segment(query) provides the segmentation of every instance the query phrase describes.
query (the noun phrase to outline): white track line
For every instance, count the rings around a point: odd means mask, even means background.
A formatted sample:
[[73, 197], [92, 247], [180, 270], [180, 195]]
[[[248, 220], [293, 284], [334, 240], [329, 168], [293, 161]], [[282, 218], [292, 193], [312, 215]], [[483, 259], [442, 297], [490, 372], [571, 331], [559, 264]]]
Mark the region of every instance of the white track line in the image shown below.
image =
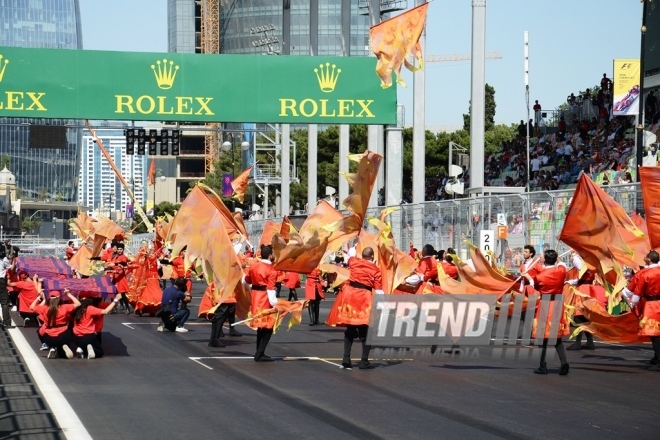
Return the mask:
[[76, 440], [84, 440], [92, 438], [82, 423], [45, 368], [40, 359], [31, 347], [21, 332], [18, 328], [8, 330], [14, 343], [24, 360], [37, 386], [43, 395], [50, 409], [67, 439]]
[[[253, 356], [218, 356], [214, 357], [189, 357], [189, 359], [213, 371], [213, 368], [200, 361], [205, 359], [216, 360], [253, 360]], [[321, 361], [341, 368], [341, 364], [334, 363], [318, 357], [287, 357], [289, 356], [281, 357], [275, 356], [274, 358], [278, 360], [287, 361], [298, 361], [302, 360]]]

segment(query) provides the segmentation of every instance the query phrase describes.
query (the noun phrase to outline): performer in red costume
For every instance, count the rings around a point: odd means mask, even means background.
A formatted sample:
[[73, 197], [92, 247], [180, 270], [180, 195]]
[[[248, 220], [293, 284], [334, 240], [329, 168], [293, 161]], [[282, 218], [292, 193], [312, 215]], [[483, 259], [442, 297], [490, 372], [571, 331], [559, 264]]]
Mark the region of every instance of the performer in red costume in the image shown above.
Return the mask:
[[634, 289], [631, 304], [634, 308], [641, 299], [645, 300], [643, 306], [640, 323], [640, 335], [650, 337], [654, 351], [655, 364], [651, 363], [649, 370], [654, 371], [660, 371], [660, 365], [657, 364], [657, 360], [660, 359], [660, 268], [659, 264], [660, 260], [660, 256], [657, 252], [652, 250], [646, 255], [651, 264], [645, 269], [639, 272], [638, 280], [633, 287]]
[[382, 287], [382, 275], [379, 267], [373, 263], [374, 253], [373, 248], [367, 247], [362, 251], [362, 258], [351, 257], [348, 261], [350, 276], [349, 281], [344, 283], [342, 295], [336, 301], [333, 308], [337, 308], [337, 324], [346, 326], [344, 337], [344, 352], [341, 366], [346, 369], [352, 369], [351, 358], [351, 350], [355, 337], [359, 338], [362, 343], [362, 355], [359, 365], [359, 369], [373, 369], [374, 367], [369, 361], [370, 347], [366, 343], [369, 319], [371, 311], [373, 290], [377, 294], [383, 294]]
[[277, 277], [277, 272], [273, 267], [274, 256], [271, 246], [263, 246], [261, 249], [261, 260], [251, 266], [248, 273], [245, 277], [245, 282], [252, 285], [251, 306], [251, 313], [252, 317], [257, 317], [252, 320], [251, 326], [257, 328], [257, 338], [256, 342], [257, 350], [254, 357], [255, 362], [270, 362], [274, 360], [265, 354], [265, 350], [272, 335], [276, 319], [276, 314], [259, 316], [262, 312], [271, 308], [277, 303], [275, 285]]
[[[523, 256], [524, 260], [519, 269], [521, 274], [527, 273], [532, 277], [536, 276], [543, 268], [543, 264], [541, 261], [541, 257], [537, 258], [535, 248], [531, 245], [525, 245], [523, 251]], [[520, 287], [520, 292], [525, 293], [525, 285], [530, 285], [523, 276]]]
[[[442, 266], [444, 271], [447, 275], [455, 280], [459, 278], [458, 271], [453, 261], [453, 257], [449, 254], [449, 250], [445, 255], [444, 259], [442, 262]], [[453, 249], [452, 252], [453, 254]]]
[[422, 257], [414, 274], [406, 278], [406, 284], [417, 287], [416, 288], [415, 294], [423, 294], [426, 288], [431, 290], [435, 293], [443, 293], [439, 286], [438, 279], [437, 261], [435, 257], [436, 252], [432, 245], [427, 244], [422, 247]]
[[65, 253], [66, 251], [66, 260], [69, 261], [75, 254], [75, 253], [77, 250], [74, 245], [74, 241], [69, 241]]
[[171, 263], [173, 267], [172, 276], [172, 283], [178, 278], [186, 278], [186, 286], [187, 292], [192, 293], [192, 287], [191, 272], [190, 267], [186, 269], [185, 264], [185, 258], [187, 250], [187, 246], [184, 246], [180, 252], [178, 256], [171, 260]]
[[309, 326], [320, 325], [319, 319], [320, 305], [320, 301], [325, 298], [323, 287], [325, 282], [322, 278], [322, 273], [320, 269], [316, 268], [308, 275], [305, 284], [305, 297], [309, 302], [308, 309], [310, 321]]
[[[569, 371], [569, 365], [567, 361], [565, 348], [562, 342], [562, 337], [569, 334], [569, 326], [565, 316], [564, 306], [562, 302], [560, 317], [553, 315], [555, 300], [555, 296], [562, 294], [567, 270], [563, 263], [558, 263], [558, 253], [554, 250], [546, 250], [544, 253], [544, 268], [536, 275], [532, 277], [529, 273], [523, 275], [538, 292], [542, 296], [550, 296], [551, 301], [548, 312], [545, 328], [537, 328], [537, 322], [541, 308], [541, 300], [537, 308], [537, 313], [534, 324], [532, 337], [536, 338], [536, 333], [540, 331], [544, 332], [544, 336], [540, 363], [540, 367], [533, 371], [537, 374], [548, 374], [547, 365], [545, 361], [548, 341], [549, 338], [557, 338], [555, 346], [561, 362], [560, 375], [566, 375]], [[560, 319], [559, 328], [557, 334], [550, 335], [551, 324], [558, 319]]]
[[124, 308], [126, 314], [130, 314], [130, 306], [126, 297], [130, 289], [127, 279], [127, 275], [129, 270], [129, 259], [124, 253], [124, 243], [116, 243], [116, 252], [110, 262], [106, 264], [105, 272], [112, 277], [112, 281], [116, 288], [118, 293], [122, 294], [120, 301], [120, 303]]
[[[243, 335], [237, 331], [232, 325], [235, 321], [236, 306], [237, 302], [235, 291], [230, 291], [222, 302], [215, 310], [211, 321], [212, 325], [211, 332], [211, 336], [208, 345], [210, 347], [225, 347], [226, 345], [218, 339], [225, 336], [223, 329], [224, 322], [228, 321], [230, 325], [229, 336], [236, 337], [240, 337]], [[211, 281], [208, 287], [212, 292], [215, 287], [215, 283]]]

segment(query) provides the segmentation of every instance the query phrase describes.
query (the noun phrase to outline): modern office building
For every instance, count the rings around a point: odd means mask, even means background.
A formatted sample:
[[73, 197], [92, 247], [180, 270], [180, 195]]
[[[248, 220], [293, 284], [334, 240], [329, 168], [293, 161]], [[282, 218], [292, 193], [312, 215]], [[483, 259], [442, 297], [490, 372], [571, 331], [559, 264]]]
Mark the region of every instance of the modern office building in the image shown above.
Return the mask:
[[[336, 55], [369, 56], [369, 17], [365, 13], [366, 2], [334, 0], [321, 0], [313, 2], [307, 0], [290, 0], [290, 22], [289, 29], [284, 29], [285, 24], [283, 6], [284, 2], [280, 0], [218, 0], [220, 4], [220, 53], [233, 54], [261, 54], [271, 51], [294, 55], [311, 55], [311, 46], [314, 41], [318, 41], [317, 55]], [[194, 0], [168, 0], [169, 52], [184, 53], [201, 53], [201, 6]], [[350, 24], [348, 53], [342, 53], [342, 2], [351, 8], [345, 12]], [[280, 43], [263, 46], [252, 44], [266, 37], [276, 37]], [[312, 3], [318, 4], [318, 12], [314, 17], [310, 17], [310, 7]], [[311, 26], [316, 27], [317, 32], [310, 32]], [[282, 38], [290, 32], [290, 38]], [[380, 2], [384, 3], [405, 3], [403, 2]], [[272, 25], [272, 31], [267, 29]]]
[[[118, 180], [109, 163], [93, 140], [90, 134], [85, 130], [82, 139], [82, 149], [79, 179], [78, 203], [100, 214], [106, 213], [108, 217], [117, 218], [116, 212], [132, 212], [132, 208], [126, 208], [133, 205], [128, 195]], [[97, 129], [96, 133], [133, 192], [138, 203], [142, 206], [146, 205], [148, 162], [147, 155], [126, 155], [126, 139], [122, 129]]]
[[[16, 177], [18, 197], [25, 200], [50, 200], [75, 202], [78, 198], [77, 190], [80, 158], [81, 122], [73, 120], [60, 120], [0, 118], [0, 157], [9, 157], [9, 168]], [[44, 0], [36, 1], [0, 0], [0, 47], [5, 46], [60, 49], [82, 49], [82, 35], [78, 0]], [[67, 125], [65, 142], [45, 148], [29, 147], [30, 125]]]

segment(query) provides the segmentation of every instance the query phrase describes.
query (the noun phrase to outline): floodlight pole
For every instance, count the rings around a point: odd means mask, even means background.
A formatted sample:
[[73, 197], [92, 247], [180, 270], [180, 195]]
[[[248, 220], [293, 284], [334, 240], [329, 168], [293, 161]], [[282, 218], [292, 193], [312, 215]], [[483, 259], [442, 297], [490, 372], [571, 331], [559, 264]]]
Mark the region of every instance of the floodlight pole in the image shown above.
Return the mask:
[[530, 193], [530, 183], [531, 179], [530, 170], [530, 142], [529, 121], [530, 117], [529, 96], [529, 50], [528, 31], [524, 31], [524, 71], [525, 93], [527, 112], [527, 118], [525, 122], [526, 128], [526, 145], [527, 159], [526, 163], [527, 169], [527, 177], [526, 192]]

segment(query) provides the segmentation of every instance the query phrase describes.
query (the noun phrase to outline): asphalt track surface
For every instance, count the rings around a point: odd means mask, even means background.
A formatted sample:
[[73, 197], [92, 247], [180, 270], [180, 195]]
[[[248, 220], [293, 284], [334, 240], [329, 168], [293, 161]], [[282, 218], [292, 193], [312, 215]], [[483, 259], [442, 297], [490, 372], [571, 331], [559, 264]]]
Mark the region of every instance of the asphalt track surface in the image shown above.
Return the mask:
[[[643, 361], [652, 357], [650, 345], [626, 346], [598, 343], [596, 351], [569, 352], [570, 375], [558, 376], [558, 360], [549, 362], [549, 376], [531, 374], [537, 364], [531, 360], [493, 360], [486, 353], [467, 359], [404, 359], [376, 361], [376, 370], [340, 369], [343, 331], [325, 326], [308, 326], [306, 312], [301, 326], [280, 330], [272, 338], [266, 354], [276, 358], [274, 363], [253, 362], [256, 332], [239, 325], [243, 338], [224, 337], [226, 348], [208, 348], [210, 324], [194, 318], [204, 286], [195, 283], [189, 333], [156, 332], [157, 318], [118, 314], [106, 316], [103, 337], [104, 359], [46, 359], [33, 328], [10, 330], [22, 334], [92, 439], [192, 439], [196, 438], [349, 439], [485, 439], [494, 438], [517, 439], [563, 438], [598, 439], [660, 439], [659, 399], [660, 373], [647, 371]], [[23, 366], [25, 355], [10, 346], [7, 350], [15, 356], [0, 356], [0, 384], [0, 438], [76, 438], [75, 432], [62, 432], [58, 420], [41, 398], [50, 392], [29, 383], [21, 387], [20, 402], [36, 402], [31, 412], [16, 405], [17, 397], [9, 391], [17, 376], [29, 382], [34, 373]], [[335, 296], [322, 303], [322, 318], [326, 316]], [[354, 363], [358, 360], [361, 348], [356, 342], [353, 353]], [[22, 418], [9, 429], [6, 422]]]

